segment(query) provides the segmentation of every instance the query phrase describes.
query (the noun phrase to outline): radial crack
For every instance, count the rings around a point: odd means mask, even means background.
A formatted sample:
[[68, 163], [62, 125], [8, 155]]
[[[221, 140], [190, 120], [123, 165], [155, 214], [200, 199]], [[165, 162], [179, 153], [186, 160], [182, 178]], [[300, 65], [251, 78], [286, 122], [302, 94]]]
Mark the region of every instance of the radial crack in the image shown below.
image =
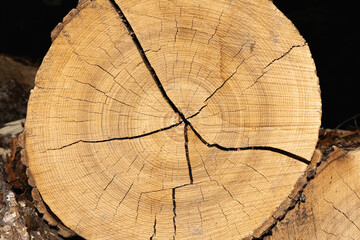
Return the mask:
[[196, 130], [191, 124], [187, 124], [198, 138], [199, 138], [202, 143], [208, 147], [213, 147], [223, 151], [234, 151], [255, 150], [260, 150], [269, 151], [281, 154], [289, 157], [306, 164], [310, 164], [311, 161], [308, 160], [300, 156], [282, 149], [280, 149], [275, 147], [265, 146], [258, 146], [238, 147], [225, 147], [216, 143], [210, 143], [205, 140]]
[[[109, 0], [123, 22], [129, 33], [144, 63], [151, 75], [163, 97], [173, 110], [181, 119], [185, 124], [191, 128], [196, 135], [206, 146], [211, 147], [215, 147], [221, 150], [228, 151], [251, 150], [262, 150], [274, 152], [287, 156], [304, 163], [310, 164], [310, 161], [302, 157], [284, 150], [273, 147], [265, 146], [234, 147], [228, 148], [215, 143], [213, 144], [208, 143], [194, 128], [192, 125], [184, 115], [178, 108], [170, 98], [167, 94], [163, 86], [154, 69], [151, 65], [140, 42], [135, 33], [132, 27], [117, 3], [113, 0]], [[289, 53], [295, 48], [304, 46], [308, 43], [303, 43], [305, 44], [292, 46], [290, 49], [281, 56], [275, 59], [265, 66], [264, 70], [272, 64], [277, 61], [281, 59]], [[238, 69], [243, 62], [242, 61], [232, 75], [231, 74], [228, 78], [219, 89], [233, 76], [235, 75]], [[217, 88], [212, 95], [218, 90]], [[205, 100], [206, 102], [209, 98]]]
[[241, 95], [243, 95], [245, 91], [246, 91], [251, 88], [257, 83], [259, 82], [259, 80], [269, 71], [265, 71], [258, 77], [257, 78], [250, 86], [249, 86], [241, 91]]
[[179, 31], [178, 22], [176, 19], [176, 15], [175, 17], [176, 29], [175, 37], [174, 35], [173, 47], [175, 48], [175, 45], [177, 41], [177, 36]]
[[228, 194], [233, 200], [237, 202], [243, 207], [244, 207], [244, 204], [239, 201], [238, 199], [234, 198], [231, 192], [226, 188], [225, 187], [224, 185], [219, 183], [217, 180], [212, 180], [214, 181], [219, 185], [217, 186], [221, 186]]
[[187, 160], [188, 170], [189, 172], [190, 184], [193, 184], [193, 177], [191, 165], [190, 161], [188, 145], [188, 136], [187, 132], [188, 130], [188, 126], [189, 125], [185, 124], [184, 131], [185, 148], [186, 160]]
[[126, 197], [130, 191], [134, 183], [133, 181], [132, 183], [126, 192], [123, 197], [118, 204], [115, 210], [115, 212], [113, 216], [113, 221], [117, 213], [118, 209]]
[[341, 214], [351, 223], [360, 231], [360, 227], [351, 219], [342, 211], [339, 208], [335, 207], [334, 203], [324, 198], [323, 199], [323, 200], [332, 205], [332, 206], [335, 210]]
[[259, 171], [257, 169], [246, 163], [245, 164], [245, 165], [253, 170], [260, 175], [269, 183], [271, 182], [266, 178], [266, 176]]
[[211, 95], [204, 100], [204, 102], [208, 101], [214, 94], [224, 86], [227, 82], [228, 81], [237, 73], [238, 69], [246, 59], [242, 59], [244, 60], [237, 66], [235, 70], [221, 85], [216, 89], [215, 90]]
[[105, 187], [98, 198], [96, 205], [94, 209], [95, 211], [97, 208], [101, 198], [105, 192], [106, 190], [113, 181], [117, 175], [118, 174], [114, 174], [114, 175], [107, 185]]
[[218, 205], [222, 213], [226, 220], [226, 222], [228, 222], [228, 218], [223, 209], [220, 203], [218, 203]]
[[175, 239], [176, 233], [176, 216], [177, 216], [176, 212], [176, 208], [175, 193], [176, 188], [172, 188], [172, 195], [173, 211], [173, 218], [174, 234], [173, 239]]
[[242, 208], [241, 208], [244, 213], [250, 218], [250, 215], [244, 210], [245, 206], [244, 204], [234, 197], [230, 191], [222, 184], [221, 184], [216, 180], [212, 180], [210, 181], [215, 181], [215, 182], [218, 186], [223, 188], [233, 200], [237, 202]]
[[160, 91], [163, 97], [168, 103], [175, 113], [177, 113], [184, 122], [188, 122], [187, 121], [184, 115], [171, 100], [167, 94], [161, 83], [161, 82], [156, 73], [154, 69], [151, 65], [146, 55], [144, 50], [135, 33], [129, 22], [122, 11], [119, 6], [115, 1], [116, 0], [109, 0], [112, 5], [116, 11], [126, 27], [144, 63]]
[[294, 48], [303, 47], [308, 44], [306, 43], [308, 42], [305, 42], [302, 44], [292, 46], [289, 50], [279, 57], [273, 60], [268, 64], [263, 68], [265, 69], [267, 68], [275, 62], [281, 59], [291, 52]]
[[78, 143], [101, 143], [113, 141], [124, 140], [128, 140], [135, 139], [147, 136], [171, 129], [183, 123], [183, 121], [181, 121], [177, 123], [164, 128], [159, 129], [146, 133], [138, 135], [128, 137], [124, 137], [112, 138], [100, 140], [79, 140], [68, 144], [58, 148], [53, 148], [47, 150], [60, 150], [69, 147]]
[[150, 240], [152, 240], [154, 236], [155, 238], [156, 234], [156, 228], [157, 220], [155, 215], [155, 218], [153, 228], [153, 233], [150, 237]]
[[[106, 142], [124, 140], [128, 140], [135, 139], [148, 136], [154, 134], [171, 129], [183, 123], [185, 121], [179, 121], [179, 122], [169, 126], [146, 133], [138, 135], [127, 137], [112, 138], [100, 140], [79, 140], [68, 144], [58, 148], [54, 148], [48, 149], [46, 150], [60, 150], [64, 148], [69, 147], [75, 144], [80, 143], [102, 143]], [[198, 115], [207, 105], [205, 105], [199, 109], [196, 113], [186, 118], [185, 117], [186, 123], [186, 124], [190, 124], [189, 123], [187, 120], [192, 118]]]
[[85, 83], [77, 80], [75, 78], [74, 81], [84, 85], [88, 85], [89, 86], [95, 90], [101, 93], [106, 97], [120, 103], [121, 104], [126, 105], [126, 106], [134, 108], [134, 107], [128, 104], [117, 99], [110, 96], [105, 92], [97, 88], [93, 85], [89, 83]]
[[214, 32], [211, 36], [208, 41], [208, 46], [210, 43], [210, 42], [213, 38], [217, 32], [218, 31], [218, 27], [220, 26], [222, 15], [223, 17], [223, 12], [225, 11], [222, 11], [218, 19], [218, 23], [216, 27], [215, 28]]

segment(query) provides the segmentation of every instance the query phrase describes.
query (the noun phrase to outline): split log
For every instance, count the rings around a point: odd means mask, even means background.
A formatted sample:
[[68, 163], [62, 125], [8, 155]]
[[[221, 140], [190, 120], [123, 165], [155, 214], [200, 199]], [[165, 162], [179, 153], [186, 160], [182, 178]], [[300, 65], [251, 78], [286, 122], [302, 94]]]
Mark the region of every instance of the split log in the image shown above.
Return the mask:
[[298, 179], [302, 177], [314, 151], [320, 125], [321, 105], [318, 81], [308, 45], [290, 21], [269, 0], [229, 1], [159, 1], [83, 0], [52, 33], [53, 43], [36, 76], [36, 85], [30, 97], [25, 128], [27, 157], [32, 181], [49, 207], [64, 224], [86, 239], [237, 239], [250, 236], [270, 219], [279, 205], [287, 199]]
[[303, 201], [298, 204], [292, 211], [288, 212], [285, 218], [275, 226], [272, 232], [272, 236], [266, 237], [266, 239], [356, 239], [360, 239], [360, 214], [359, 210], [360, 206], [360, 185], [358, 180], [360, 177], [360, 149], [348, 152], [341, 149], [337, 149], [331, 153], [318, 169], [316, 177], [308, 185], [302, 194]]

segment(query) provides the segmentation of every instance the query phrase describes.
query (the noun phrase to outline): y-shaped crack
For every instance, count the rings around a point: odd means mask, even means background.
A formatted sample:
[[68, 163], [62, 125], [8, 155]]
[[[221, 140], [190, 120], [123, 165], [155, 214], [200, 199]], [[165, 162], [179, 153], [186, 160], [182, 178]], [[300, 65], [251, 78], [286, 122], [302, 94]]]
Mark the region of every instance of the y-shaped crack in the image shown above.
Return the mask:
[[[113, 0], [109, 0], [123, 22], [127, 29], [144, 63], [151, 75], [163, 97], [170, 106], [175, 113], [178, 114], [183, 123], [185, 123], [186, 127], [190, 127], [195, 134], [205, 145], [209, 147], [214, 147], [226, 151], [256, 150], [259, 150], [275, 152], [292, 158], [301, 162], [308, 164], [310, 163], [310, 161], [300, 156], [282, 149], [277, 148], [268, 146], [259, 146], [237, 147], [225, 147], [220, 145], [216, 143], [211, 144], [204, 139], [195, 129], [189, 121], [185, 116], [174, 103], [167, 94], [163, 86], [154, 69], [151, 65], [148, 59], [142, 46], [129, 22], [122, 11], [117, 3]], [[284, 54], [278, 58], [269, 63], [264, 69], [271, 65], [274, 62], [279, 60], [288, 54], [292, 49], [296, 47], [300, 47], [306, 44], [305, 42], [303, 45], [294, 46], [291, 48]], [[191, 173], [190, 164], [188, 164], [189, 169], [189, 173]], [[187, 146], [187, 143], [184, 145]], [[192, 179], [192, 176], [189, 177]]]
[[[189, 172], [190, 183], [193, 184], [193, 178], [188, 146], [188, 129], [190, 128], [201, 142], [208, 147], [213, 147], [223, 151], [232, 151], [255, 150], [269, 151], [281, 154], [292, 158], [306, 164], [310, 164], [310, 161], [296, 154], [278, 148], [267, 146], [230, 147], [225, 147], [215, 143], [210, 143], [204, 139], [192, 125], [188, 118], [183, 114], [170, 98], [166, 92], [159, 78], [146, 55], [146, 54], [141, 44], [129, 22], [115, 0], [109, 0], [109, 1], [118, 14], [120, 18], [126, 27], [132, 40], [138, 51], [140, 56], [156, 84], [163, 97], [172, 109], [179, 117], [181, 121], [178, 123], [162, 129], [145, 134], [128, 138], [115, 138], [111, 140], [131, 139], [146, 136], [160, 131], [164, 131], [183, 123], [185, 124], [184, 131], [185, 150], [187, 163]], [[186, 184], [172, 189], [173, 221], [174, 231], [173, 239], [175, 239], [176, 233], [176, 219], [177, 215], [176, 210], [176, 204], [175, 193], [177, 188], [188, 185], [190, 184]], [[230, 79], [235, 75], [239, 67], [242, 63], [240, 64], [233, 74], [217, 89], [213, 92], [211, 96], [206, 99], [205, 102], [217, 92]], [[287, 52], [267, 65], [266, 64], [265, 69], [288, 54], [293, 48], [303, 46], [301, 45], [297, 46], [294, 46]], [[207, 105], [205, 105], [195, 114], [191, 117], [195, 117]], [[156, 234], [156, 220], [155, 218], [154, 227], [154, 233], [151, 238]], [[103, 141], [109, 141], [108, 139]], [[91, 142], [90, 140], [85, 142]]]

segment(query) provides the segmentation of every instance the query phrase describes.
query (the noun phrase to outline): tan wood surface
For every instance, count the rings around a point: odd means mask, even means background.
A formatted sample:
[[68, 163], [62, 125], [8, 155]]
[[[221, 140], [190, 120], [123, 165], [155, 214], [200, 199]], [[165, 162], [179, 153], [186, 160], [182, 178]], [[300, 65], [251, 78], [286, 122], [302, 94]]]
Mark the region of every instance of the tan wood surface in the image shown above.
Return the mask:
[[272, 236], [266, 237], [267, 240], [274, 239], [346, 239], [360, 239], [360, 199], [359, 195], [360, 191], [360, 186], [359, 182], [360, 174], [360, 149], [355, 150], [348, 153], [343, 150], [338, 149], [328, 157], [326, 161], [322, 163], [318, 170], [314, 180], [310, 181], [303, 193], [304, 202], [300, 202], [296, 207], [287, 214], [285, 218], [276, 225], [272, 232]]
[[298, 178], [303, 175], [315, 148], [321, 116], [320, 92], [314, 64], [307, 44], [290, 21], [269, 0], [233, 1], [167, 1], [149, 0], [131, 1], [85, 0], [60, 23], [52, 35], [54, 41], [36, 76], [36, 86], [31, 94], [25, 128], [28, 163], [36, 185], [44, 201], [66, 226], [88, 239], [238, 239], [250, 235], [266, 221], [291, 192]]

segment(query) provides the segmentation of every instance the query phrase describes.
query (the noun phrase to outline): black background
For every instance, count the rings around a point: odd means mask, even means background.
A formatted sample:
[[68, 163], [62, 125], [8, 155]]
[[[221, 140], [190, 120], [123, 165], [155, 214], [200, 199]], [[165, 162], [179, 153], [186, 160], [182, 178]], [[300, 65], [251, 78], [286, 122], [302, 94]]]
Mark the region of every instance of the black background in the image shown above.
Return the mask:
[[[359, 37], [357, 21], [359, 15], [355, 12], [357, 8], [355, 0], [350, 5], [348, 1], [308, 0], [299, 1], [295, 0], [273, 0], [274, 4], [294, 23], [309, 45], [316, 65], [321, 87], [323, 108], [322, 127], [327, 128], [334, 128], [343, 121], [359, 113], [359, 88], [357, 84], [359, 80]], [[26, 57], [34, 61], [41, 62], [51, 43], [50, 38], [50, 32], [77, 3], [77, 0], [1, 0], [0, 5], [0, 53], [4, 53], [17, 56]]]

